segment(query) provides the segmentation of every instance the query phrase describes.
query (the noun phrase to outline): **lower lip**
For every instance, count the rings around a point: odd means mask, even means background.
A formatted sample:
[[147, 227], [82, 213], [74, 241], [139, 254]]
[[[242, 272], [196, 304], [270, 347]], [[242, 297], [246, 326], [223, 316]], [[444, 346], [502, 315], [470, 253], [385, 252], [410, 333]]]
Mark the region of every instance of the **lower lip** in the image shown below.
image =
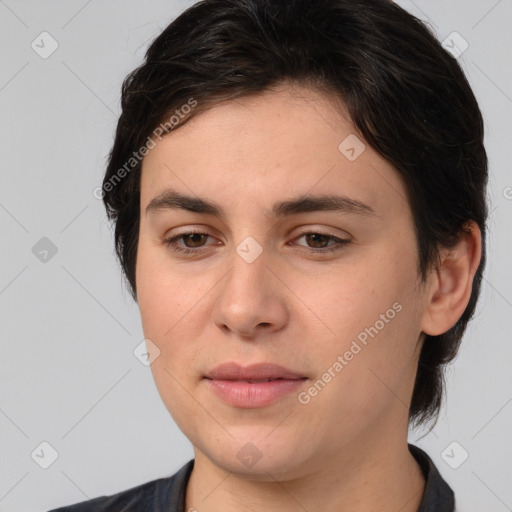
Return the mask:
[[304, 383], [306, 379], [278, 379], [266, 382], [256, 383], [251, 383], [243, 381], [223, 380], [218, 380], [206, 379], [207, 383], [216, 394], [227, 403], [236, 407], [245, 408], [254, 408], [263, 407], [271, 404], [283, 397], [298, 390]]

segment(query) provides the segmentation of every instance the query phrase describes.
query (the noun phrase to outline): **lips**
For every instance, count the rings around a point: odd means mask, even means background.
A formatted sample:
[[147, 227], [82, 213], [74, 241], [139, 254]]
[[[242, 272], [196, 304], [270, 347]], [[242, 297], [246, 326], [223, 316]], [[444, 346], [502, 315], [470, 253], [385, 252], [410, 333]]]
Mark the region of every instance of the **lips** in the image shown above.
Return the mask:
[[267, 406], [300, 389], [307, 377], [276, 364], [270, 363], [261, 363], [244, 367], [236, 363], [225, 363], [213, 369], [205, 375], [205, 380], [210, 390], [227, 404], [240, 408], [255, 408]]
[[306, 377], [276, 364], [270, 363], [260, 363], [244, 367], [236, 363], [223, 363], [207, 373], [206, 378], [214, 380], [232, 380], [252, 382], [265, 382], [278, 379], [295, 380], [306, 378]]

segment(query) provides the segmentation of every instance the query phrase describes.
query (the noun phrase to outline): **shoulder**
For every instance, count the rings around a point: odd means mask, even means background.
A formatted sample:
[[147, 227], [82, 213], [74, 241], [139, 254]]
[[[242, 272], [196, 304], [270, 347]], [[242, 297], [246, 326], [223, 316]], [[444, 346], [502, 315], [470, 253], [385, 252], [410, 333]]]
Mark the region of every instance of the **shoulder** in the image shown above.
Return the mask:
[[156, 479], [112, 495], [99, 497], [51, 510], [47, 512], [113, 512], [117, 511], [130, 512], [150, 512], [159, 510], [163, 507], [169, 511], [179, 510], [180, 505], [184, 498], [187, 481], [193, 467], [193, 459], [172, 476]]

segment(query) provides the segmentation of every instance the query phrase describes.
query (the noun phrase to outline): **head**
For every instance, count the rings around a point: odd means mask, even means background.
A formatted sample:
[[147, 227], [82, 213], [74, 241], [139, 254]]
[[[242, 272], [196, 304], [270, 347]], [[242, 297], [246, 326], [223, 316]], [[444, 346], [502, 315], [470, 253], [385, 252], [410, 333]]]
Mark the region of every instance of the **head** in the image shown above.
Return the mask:
[[[151, 367], [160, 393], [175, 420], [194, 444], [214, 460], [235, 449], [235, 443], [251, 442], [274, 456], [274, 464], [300, 464], [327, 453], [332, 443], [350, 443], [354, 436], [392, 417], [404, 423], [422, 424], [437, 418], [443, 393], [443, 367], [456, 356], [463, 334], [477, 303], [485, 260], [487, 158], [483, 144], [483, 123], [478, 104], [457, 61], [447, 53], [426, 26], [389, 0], [294, 0], [285, 3], [267, 0], [206, 0], [196, 3], [170, 24], [149, 47], [144, 64], [126, 78], [122, 92], [122, 109], [103, 184], [105, 208], [115, 224], [116, 250], [133, 296], [140, 306], [144, 333], [161, 351]], [[272, 361], [292, 369], [309, 379], [301, 394], [259, 409], [240, 409], [212, 399], [204, 378], [215, 365], [230, 361]], [[314, 440], [307, 447], [297, 451], [304, 438]]]

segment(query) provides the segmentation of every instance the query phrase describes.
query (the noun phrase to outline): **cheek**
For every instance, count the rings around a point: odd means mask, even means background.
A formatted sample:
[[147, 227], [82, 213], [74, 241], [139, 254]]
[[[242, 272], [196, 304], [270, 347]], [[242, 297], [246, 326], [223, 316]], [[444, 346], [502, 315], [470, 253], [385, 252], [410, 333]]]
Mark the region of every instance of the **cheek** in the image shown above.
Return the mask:
[[201, 327], [197, 321], [197, 315], [201, 308], [200, 297], [205, 294], [203, 287], [169, 269], [169, 264], [165, 257], [165, 252], [158, 248], [145, 246], [142, 242], [139, 246], [136, 272], [138, 301], [145, 338], [150, 339], [159, 349], [160, 353], [150, 366], [157, 390], [164, 404], [178, 426], [183, 430], [189, 432], [194, 422], [194, 417], [197, 413], [192, 396], [194, 389], [192, 383], [197, 379], [197, 369], [193, 362], [197, 362], [199, 346], [192, 341], [200, 338]]
[[317, 281], [316, 292], [307, 291], [305, 286], [298, 292], [308, 299], [308, 304], [329, 329], [333, 337], [338, 339], [344, 344], [359, 336], [363, 341], [368, 335], [368, 330], [374, 333], [376, 328], [380, 334], [389, 331], [389, 326], [397, 323], [397, 318], [407, 316], [397, 312], [412, 298], [416, 274], [414, 265], [402, 260], [388, 251], [387, 256], [371, 255], [357, 265], [340, 268]]
[[[188, 383], [193, 376], [186, 373], [192, 369], [198, 347], [192, 340], [200, 338], [200, 328], [196, 315], [201, 306], [199, 298], [204, 292], [194, 283], [169, 271], [168, 264], [161, 256], [162, 250], [140, 244], [136, 271], [138, 300], [144, 336], [155, 344], [160, 352], [158, 357], [151, 363], [151, 370], [158, 390], [171, 415], [179, 406], [187, 394], [183, 387], [189, 388]], [[190, 409], [186, 404], [182, 404], [185, 411]]]
[[[353, 266], [350, 272], [342, 272], [332, 277], [329, 286], [322, 286], [323, 293], [318, 297], [317, 308], [319, 315], [335, 334], [328, 335], [332, 342], [311, 348], [320, 380], [330, 382], [323, 387], [323, 381], [317, 387], [322, 390], [319, 403], [324, 400], [334, 415], [345, 418], [352, 417], [356, 423], [363, 417], [367, 418], [380, 413], [398, 399], [406, 404], [408, 399], [407, 391], [416, 363], [416, 349], [420, 328], [418, 305], [418, 297], [415, 292], [417, 276], [415, 259], [401, 259], [390, 248], [360, 266]], [[329, 375], [329, 370], [337, 376], [333, 378]]]
[[145, 335], [163, 341], [173, 337], [173, 333], [182, 329], [183, 323], [187, 323], [189, 317], [194, 315], [194, 309], [208, 290], [205, 278], [201, 280], [192, 279], [175, 263], [171, 262], [165, 250], [142, 240], [139, 243], [136, 271], [137, 295], [140, 312]]
[[[410, 316], [415, 313], [407, 306], [397, 302], [388, 309], [384, 308], [382, 312], [386, 320], [382, 320], [369, 312], [367, 325], [361, 329], [357, 326], [352, 326], [353, 336], [342, 334], [336, 344], [318, 355], [316, 366], [318, 373], [311, 383], [311, 387], [306, 390], [308, 396], [301, 396], [303, 401], [310, 400], [304, 411], [310, 410], [312, 415], [321, 418], [325, 435], [335, 444], [339, 438], [352, 439], [354, 432], [367, 425], [373, 425], [388, 414], [396, 414], [404, 417], [404, 422], [407, 414], [407, 406], [412, 388], [415, 367], [414, 350], [417, 334]], [[340, 317], [340, 332], [343, 327]]]

